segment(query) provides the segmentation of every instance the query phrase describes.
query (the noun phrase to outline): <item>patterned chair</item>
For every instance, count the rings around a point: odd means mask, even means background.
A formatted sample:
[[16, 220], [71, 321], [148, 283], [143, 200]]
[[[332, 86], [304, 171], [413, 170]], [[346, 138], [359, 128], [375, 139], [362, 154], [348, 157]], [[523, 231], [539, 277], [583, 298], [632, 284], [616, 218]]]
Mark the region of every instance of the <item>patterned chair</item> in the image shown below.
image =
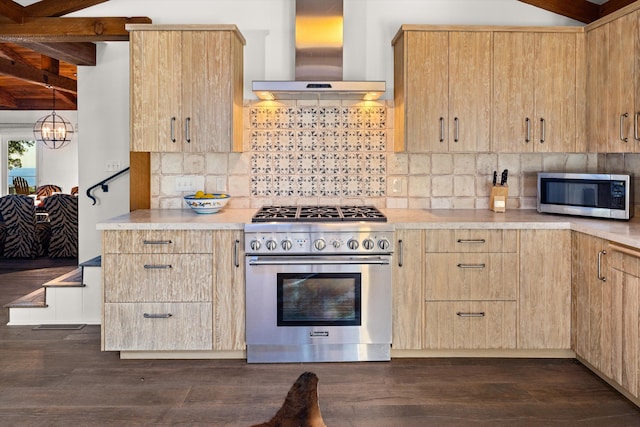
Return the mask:
[[62, 190], [60, 186], [49, 184], [47, 185], [38, 186], [36, 189], [37, 198], [40, 199], [44, 199], [42, 198], [50, 196], [55, 192], [61, 192]]
[[3, 248], [3, 256], [9, 258], [32, 258], [46, 254], [51, 229], [49, 223], [44, 222], [40, 223], [36, 223], [35, 207], [31, 198], [24, 195], [8, 195], [0, 198], [0, 214], [4, 223], [5, 233], [3, 244], [0, 244]]
[[48, 214], [51, 231], [51, 235], [48, 252], [50, 258], [71, 257], [77, 257], [78, 241], [78, 197], [67, 194], [56, 194], [44, 199], [44, 208]]
[[25, 178], [19, 176], [13, 178], [13, 183], [15, 194], [21, 194], [26, 195], [30, 194], [29, 187], [28, 183]]

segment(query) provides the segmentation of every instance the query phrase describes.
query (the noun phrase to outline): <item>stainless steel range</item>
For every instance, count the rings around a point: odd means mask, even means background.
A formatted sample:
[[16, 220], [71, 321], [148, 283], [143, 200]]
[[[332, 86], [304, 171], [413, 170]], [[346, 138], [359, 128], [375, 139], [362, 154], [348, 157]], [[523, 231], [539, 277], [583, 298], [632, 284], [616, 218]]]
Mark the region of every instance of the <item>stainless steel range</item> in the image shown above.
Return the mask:
[[368, 206], [271, 206], [260, 209], [255, 215], [252, 223], [245, 225], [246, 270], [246, 324], [247, 358], [249, 363], [356, 361], [390, 361], [391, 328], [391, 258], [393, 251], [393, 228], [378, 209]]

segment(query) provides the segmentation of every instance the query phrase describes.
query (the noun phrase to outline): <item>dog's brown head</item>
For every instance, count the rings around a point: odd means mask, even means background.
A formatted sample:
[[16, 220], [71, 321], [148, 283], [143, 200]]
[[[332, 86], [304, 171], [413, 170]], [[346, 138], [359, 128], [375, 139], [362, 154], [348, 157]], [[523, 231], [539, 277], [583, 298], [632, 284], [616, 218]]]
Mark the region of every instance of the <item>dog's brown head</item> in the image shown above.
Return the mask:
[[312, 372], [304, 372], [297, 379], [290, 389], [284, 402], [281, 408], [269, 422], [253, 426], [251, 427], [326, 427], [321, 415], [318, 400], [317, 386], [318, 384], [318, 378], [316, 374]]

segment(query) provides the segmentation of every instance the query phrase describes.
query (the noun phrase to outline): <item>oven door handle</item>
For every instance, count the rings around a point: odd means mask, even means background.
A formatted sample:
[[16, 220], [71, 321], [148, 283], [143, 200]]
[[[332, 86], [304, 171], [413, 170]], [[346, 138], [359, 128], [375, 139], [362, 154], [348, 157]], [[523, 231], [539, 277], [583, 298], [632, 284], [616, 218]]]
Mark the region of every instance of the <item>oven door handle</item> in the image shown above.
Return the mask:
[[286, 256], [284, 257], [255, 257], [249, 258], [248, 262], [250, 266], [270, 265], [316, 265], [355, 264], [365, 264], [386, 265], [390, 264], [390, 257], [377, 256], [357, 257], [292, 257]]

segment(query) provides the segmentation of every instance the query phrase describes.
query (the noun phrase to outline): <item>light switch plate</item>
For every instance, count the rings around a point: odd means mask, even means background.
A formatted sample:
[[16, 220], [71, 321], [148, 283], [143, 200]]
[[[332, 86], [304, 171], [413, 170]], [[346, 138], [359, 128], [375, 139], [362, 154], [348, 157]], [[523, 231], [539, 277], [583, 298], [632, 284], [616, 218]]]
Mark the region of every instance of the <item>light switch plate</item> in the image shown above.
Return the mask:
[[177, 176], [175, 179], [175, 191], [180, 192], [194, 192], [200, 190], [204, 191], [204, 177], [200, 176], [190, 175], [185, 176]]

